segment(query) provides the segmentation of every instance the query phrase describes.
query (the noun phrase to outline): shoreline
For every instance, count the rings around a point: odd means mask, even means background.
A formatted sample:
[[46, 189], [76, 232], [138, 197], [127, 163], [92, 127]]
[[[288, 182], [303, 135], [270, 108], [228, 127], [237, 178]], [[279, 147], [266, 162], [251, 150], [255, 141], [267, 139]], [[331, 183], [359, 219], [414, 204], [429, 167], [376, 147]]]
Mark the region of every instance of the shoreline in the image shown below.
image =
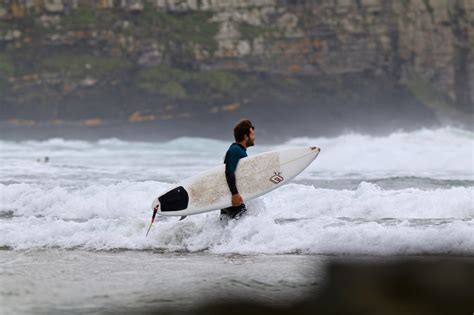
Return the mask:
[[329, 255], [257, 255], [190, 253], [155, 253], [148, 251], [125, 251], [113, 252], [52, 249], [18, 251], [0, 251], [0, 278], [3, 284], [0, 297], [3, 301], [1, 308], [4, 312], [57, 314], [65, 312], [87, 312], [96, 313], [165, 311], [178, 312], [195, 310], [209, 303], [231, 303], [238, 300], [270, 307], [284, 308], [296, 305], [303, 299], [326, 288], [327, 276], [334, 266], [346, 266], [351, 269], [360, 266], [391, 266], [411, 264], [434, 265], [446, 261], [473, 266], [474, 256], [454, 256], [421, 254], [416, 256], [408, 255], [399, 256]]

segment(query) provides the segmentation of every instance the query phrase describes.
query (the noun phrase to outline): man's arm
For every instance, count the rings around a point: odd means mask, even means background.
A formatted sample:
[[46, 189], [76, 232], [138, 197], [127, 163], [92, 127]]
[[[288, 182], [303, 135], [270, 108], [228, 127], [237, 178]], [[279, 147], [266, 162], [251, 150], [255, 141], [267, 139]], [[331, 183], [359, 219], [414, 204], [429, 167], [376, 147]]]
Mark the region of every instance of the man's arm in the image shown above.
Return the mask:
[[233, 195], [237, 194], [239, 193], [236, 186], [235, 171], [232, 171], [228, 164], [226, 164], [226, 168], [225, 172], [226, 178], [227, 183], [232, 194]]
[[240, 152], [235, 150], [230, 149], [227, 153], [225, 160], [225, 170], [226, 180], [230, 190], [232, 194], [232, 206], [237, 206], [244, 202], [243, 201], [237, 189], [236, 184], [235, 172], [238, 163], [241, 157]]

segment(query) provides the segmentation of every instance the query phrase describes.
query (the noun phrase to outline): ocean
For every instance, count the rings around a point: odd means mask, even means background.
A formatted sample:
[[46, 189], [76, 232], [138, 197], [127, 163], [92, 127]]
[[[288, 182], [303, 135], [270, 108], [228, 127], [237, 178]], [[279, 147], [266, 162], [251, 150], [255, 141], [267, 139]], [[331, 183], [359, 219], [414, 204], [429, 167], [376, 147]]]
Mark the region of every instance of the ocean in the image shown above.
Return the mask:
[[103, 313], [138, 309], [151, 306], [165, 309], [191, 307], [209, 298], [228, 299], [237, 297], [284, 305], [296, 300], [322, 283], [324, 276], [319, 270], [331, 259], [383, 260], [398, 257], [435, 255], [474, 257], [474, 132], [450, 127], [435, 129], [422, 129], [409, 132], [399, 131], [386, 136], [348, 134], [332, 138], [315, 137], [296, 138], [279, 145], [259, 144], [257, 130], [255, 147], [249, 148], [248, 155], [281, 148], [301, 146], [317, 146], [321, 148], [320, 156], [302, 173], [290, 183], [259, 198], [246, 202], [249, 214], [237, 221], [221, 222], [217, 211], [188, 217], [181, 222], [175, 217], [159, 217], [146, 238], [145, 234], [152, 214], [150, 206], [153, 199], [179, 181], [222, 163], [225, 152], [232, 141], [186, 137], [164, 142], [129, 142], [116, 139], [105, 139], [93, 142], [58, 139], [18, 142], [0, 140], [0, 314]]

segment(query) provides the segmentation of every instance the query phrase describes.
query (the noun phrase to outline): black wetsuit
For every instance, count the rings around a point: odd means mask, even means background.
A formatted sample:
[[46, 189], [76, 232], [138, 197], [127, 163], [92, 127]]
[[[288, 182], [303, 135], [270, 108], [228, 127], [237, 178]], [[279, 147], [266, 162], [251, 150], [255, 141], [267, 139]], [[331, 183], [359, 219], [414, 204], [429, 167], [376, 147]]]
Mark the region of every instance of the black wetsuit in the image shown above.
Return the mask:
[[[225, 172], [227, 183], [232, 194], [237, 194], [239, 193], [236, 186], [236, 182], [235, 173], [239, 160], [243, 158], [247, 157], [246, 148], [241, 145], [237, 143], [233, 143], [229, 148], [227, 152], [224, 160], [225, 166]], [[231, 218], [236, 218], [238, 217], [247, 211], [245, 204], [241, 204], [240, 206], [234, 206], [223, 209], [221, 209], [221, 215], [227, 216]]]

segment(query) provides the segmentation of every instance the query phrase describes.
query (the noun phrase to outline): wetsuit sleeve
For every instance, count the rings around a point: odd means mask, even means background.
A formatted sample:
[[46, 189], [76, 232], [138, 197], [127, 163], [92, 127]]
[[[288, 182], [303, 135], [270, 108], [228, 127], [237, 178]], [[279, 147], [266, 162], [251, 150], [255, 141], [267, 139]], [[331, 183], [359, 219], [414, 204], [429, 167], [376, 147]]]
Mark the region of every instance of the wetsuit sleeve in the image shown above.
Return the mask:
[[237, 167], [238, 162], [241, 157], [241, 153], [237, 150], [236, 150], [232, 148], [228, 150], [228, 151], [225, 158], [225, 170], [226, 180], [230, 190], [232, 194], [238, 194], [238, 191], [236, 185], [235, 171]]
[[230, 171], [226, 166], [226, 173], [225, 171], [226, 176], [226, 180], [232, 195], [237, 194], [238, 194], [238, 191], [236, 185], [235, 172]]

